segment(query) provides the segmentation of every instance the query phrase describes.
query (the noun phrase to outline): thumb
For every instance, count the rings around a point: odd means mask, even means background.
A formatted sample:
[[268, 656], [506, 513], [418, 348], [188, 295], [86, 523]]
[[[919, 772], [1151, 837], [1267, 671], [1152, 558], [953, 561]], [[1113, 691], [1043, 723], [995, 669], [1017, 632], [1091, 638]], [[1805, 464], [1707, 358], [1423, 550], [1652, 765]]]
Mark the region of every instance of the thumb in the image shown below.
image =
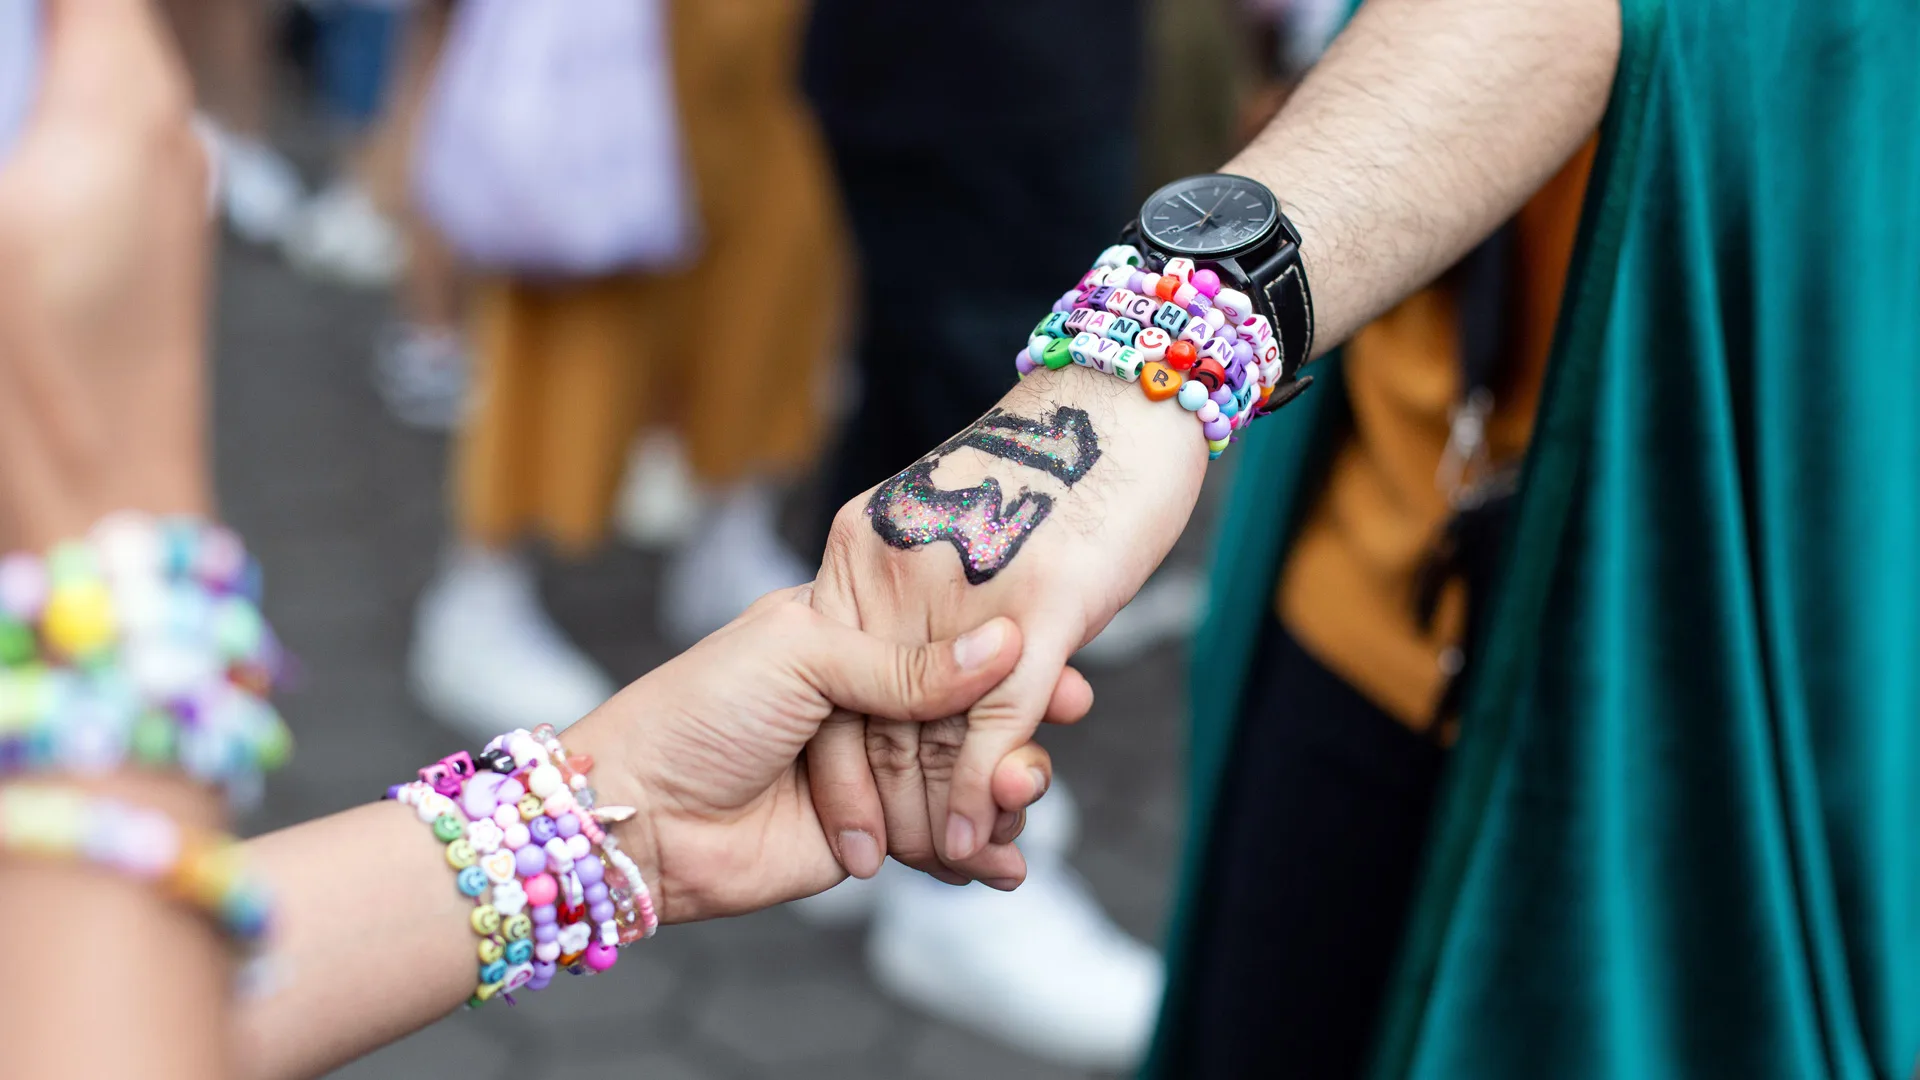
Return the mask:
[[839, 708], [881, 719], [925, 721], [960, 715], [1011, 672], [1020, 655], [1021, 633], [1011, 619], [997, 617], [961, 637], [913, 646], [895, 644], [813, 614], [814, 623], [803, 658], [804, 673], [813, 686]]
[[993, 796], [992, 782], [996, 767], [1005, 756], [1031, 740], [1046, 711], [1075, 643], [1036, 632], [1012, 673], [968, 709], [968, 728], [945, 791], [938, 790], [942, 785], [930, 779], [928, 795], [930, 805], [947, 810], [944, 825], [936, 812], [934, 824], [941, 858], [950, 865], [970, 858], [986, 844], [993, 833], [1001, 810]]

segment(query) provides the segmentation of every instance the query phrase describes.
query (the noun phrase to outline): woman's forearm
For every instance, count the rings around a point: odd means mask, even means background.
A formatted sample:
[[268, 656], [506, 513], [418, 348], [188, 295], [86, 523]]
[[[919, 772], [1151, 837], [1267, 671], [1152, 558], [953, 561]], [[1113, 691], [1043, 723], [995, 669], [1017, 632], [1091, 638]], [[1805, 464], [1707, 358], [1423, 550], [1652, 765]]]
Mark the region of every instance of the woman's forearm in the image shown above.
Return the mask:
[[271, 833], [246, 845], [254, 866], [274, 890], [276, 922], [265, 993], [238, 1003], [240, 1075], [255, 1080], [285, 1080], [318, 1075], [433, 1022], [464, 1003], [474, 990], [478, 940], [468, 924], [474, 903], [458, 894], [441, 845], [407, 806], [383, 801]]

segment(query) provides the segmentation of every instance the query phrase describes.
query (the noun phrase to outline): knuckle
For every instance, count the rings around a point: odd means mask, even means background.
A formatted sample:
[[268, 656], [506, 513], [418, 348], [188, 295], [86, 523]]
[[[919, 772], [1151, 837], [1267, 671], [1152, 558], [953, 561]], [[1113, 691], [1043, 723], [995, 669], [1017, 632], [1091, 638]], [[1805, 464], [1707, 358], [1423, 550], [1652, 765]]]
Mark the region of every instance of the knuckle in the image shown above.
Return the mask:
[[869, 766], [876, 778], [892, 780], [918, 775], [918, 739], [911, 730], [903, 730], [896, 725], [875, 722], [868, 725], [865, 738]]
[[933, 674], [930, 650], [923, 648], [897, 650], [895, 660], [896, 670], [894, 675], [900, 700], [907, 712], [907, 718], [917, 718], [931, 689]]
[[946, 782], [951, 780], [957, 768], [967, 729], [966, 719], [956, 717], [925, 724], [918, 749], [918, 766], [929, 782]]

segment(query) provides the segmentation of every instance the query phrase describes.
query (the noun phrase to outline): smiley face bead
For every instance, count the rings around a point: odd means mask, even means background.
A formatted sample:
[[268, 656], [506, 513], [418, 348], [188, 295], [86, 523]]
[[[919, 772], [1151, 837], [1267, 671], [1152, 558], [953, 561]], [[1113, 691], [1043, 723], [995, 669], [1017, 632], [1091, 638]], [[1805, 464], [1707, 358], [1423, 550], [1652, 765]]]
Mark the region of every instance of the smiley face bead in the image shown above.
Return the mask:
[[470, 866], [459, 871], [456, 881], [457, 888], [464, 895], [471, 898], [476, 898], [486, 890], [489, 883], [486, 873], [479, 866]]
[[[485, 937], [480, 940], [477, 950], [480, 963], [490, 965], [503, 959], [504, 945], [496, 939], [491, 937]], [[486, 981], [499, 981], [495, 978]]]
[[446, 843], [463, 837], [465, 832], [465, 823], [456, 815], [450, 812], [442, 814], [435, 818], [432, 827], [435, 837], [442, 842]]
[[501, 929], [502, 920], [496, 908], [489, 903], [476, 906], [470, 917], [470, 925], [477, 934], [487, 936], [497, 933]]
[[517, 805], [518, 812], [523, 822], [530, 822], [543, 814], [543, 803], [541, 798], [531, 793], [522, 796]]
[[527, 939], [531, 936], [533, 925], [532, 920], [528, 915], [521, 913], [512, 916], [504, 920], [501, 927], [501, 931], [510, 943]]
[[471, 842], [462, 837], [453, 840], [447, 845], [445, 855], [448, 865], [457, 870], [463, 870], [476, 864], [478, 856]]

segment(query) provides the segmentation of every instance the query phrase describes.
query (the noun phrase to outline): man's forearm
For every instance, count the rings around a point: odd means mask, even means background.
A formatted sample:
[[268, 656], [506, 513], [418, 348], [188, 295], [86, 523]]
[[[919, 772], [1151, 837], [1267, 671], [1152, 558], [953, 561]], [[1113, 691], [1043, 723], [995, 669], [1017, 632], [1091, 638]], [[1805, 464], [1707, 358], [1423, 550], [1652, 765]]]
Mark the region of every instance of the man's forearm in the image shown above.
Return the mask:
[[1301, 249], [1314, 299], [1317, 353], [1336, 346], [1373, 318], [1436, 277], [1512, 215], [1592, 133], [1606, 107], [1621, 44], [1618, 0], [1369, 0], [1266, 130], [1225, 168], [1258, 179], [1276, 192], [1303, 237]]

